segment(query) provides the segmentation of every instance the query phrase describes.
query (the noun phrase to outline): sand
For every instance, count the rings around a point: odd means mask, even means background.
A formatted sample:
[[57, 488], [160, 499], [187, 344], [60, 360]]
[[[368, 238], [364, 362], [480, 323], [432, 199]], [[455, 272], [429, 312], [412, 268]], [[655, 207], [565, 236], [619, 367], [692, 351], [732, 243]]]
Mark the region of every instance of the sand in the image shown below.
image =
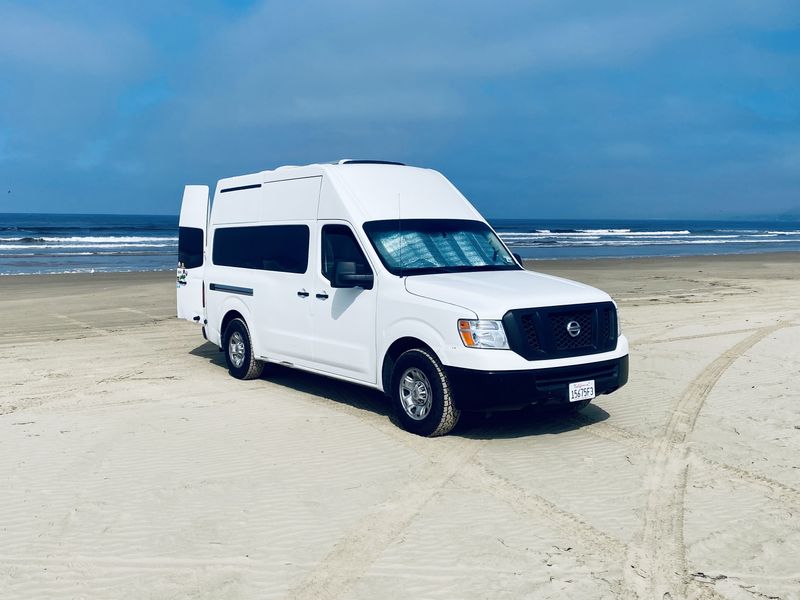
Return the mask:
[[198, 327], [175, 319], [173, 273], [0, 278], [0, 593], [0, 598], [299, 598], [375, 599], [380, 598], [800, 598], [800, 258], [795, 253], [744, 257], [538, 262], [528, 266], [600, 286], [617, 298], [631, 345], [631, 380], [622, 391], [598, 399], [576, 417], [559, 417], [534, 411], [470, 417], [450, 436], [431, 440], [408, 435], [394, 425], [382, 396], [370, 390], [278, 367], [256, 382], [229, 378], [219, 352], [203, 340]]

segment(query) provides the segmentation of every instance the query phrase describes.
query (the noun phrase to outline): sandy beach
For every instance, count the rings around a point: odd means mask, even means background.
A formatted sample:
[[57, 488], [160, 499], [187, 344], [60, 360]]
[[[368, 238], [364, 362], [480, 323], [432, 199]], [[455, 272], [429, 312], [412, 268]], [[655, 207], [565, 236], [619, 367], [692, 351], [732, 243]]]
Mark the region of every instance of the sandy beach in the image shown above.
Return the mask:
[[531, 411], [470, 416], [448, 437], [423, 440], [396, 427], [381, 394], [366, 389], [275, 366], [256, 381], [238, 381], [227, 375], [222, 354], [202, 338], [199, 327], [175, 319], [174, 272], [0, 277], [0, 528], [0, 598], [174, 599], [179, 598], [413, 599], [624, 598], [800, 598], [800, 255], [788, 253], [718, 257], [528, 262], [529, 268], [586, 282], [606, 290], [618, 301], [624, 330], [631, 343], [630, 384], [571, 418]]

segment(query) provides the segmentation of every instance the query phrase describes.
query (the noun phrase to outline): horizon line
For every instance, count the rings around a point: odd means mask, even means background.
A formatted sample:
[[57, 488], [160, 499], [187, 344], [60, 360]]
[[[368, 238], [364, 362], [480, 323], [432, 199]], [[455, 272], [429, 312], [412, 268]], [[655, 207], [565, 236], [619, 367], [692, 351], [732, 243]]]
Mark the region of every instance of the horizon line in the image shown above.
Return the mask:
[[[583, 219], [571, 217], [555, 217], [551, 216], [529, 217], [515, 217], [483, 216], [488, 221], [540, 220], [547, 221], [606, 221], [610, 222], [629, 221], [729, 221], [733, 222], [744, 221], [785, 221], [800, 222], [800, 215], [784, 214], [760, 215], [747, 216], [737, 215], [725, 217], [689, 217], [685, 216], [665, 217], [637, 217], [633, 216], [615, 217], [591, 217]], [[84, 212], [31, 212], [13, 211], [11, 212], [0, 212], [0, 216], [11, 215], [27, 215], [76, 216], [133, 217], [170, 217], [179, 218], [179, 213], [106, 213]]]

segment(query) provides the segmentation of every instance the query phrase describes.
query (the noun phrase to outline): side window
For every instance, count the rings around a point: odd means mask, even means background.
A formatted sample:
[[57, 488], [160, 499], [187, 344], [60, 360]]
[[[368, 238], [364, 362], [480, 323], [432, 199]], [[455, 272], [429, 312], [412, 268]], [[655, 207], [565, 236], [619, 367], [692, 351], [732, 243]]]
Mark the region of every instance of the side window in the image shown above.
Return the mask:
[[273, 226], [239, 227], [218, 228], [215, 232], [213, 246], [213, 262], [217, 265], [272, 271], [295, 273], [305, 273], [308, 265], [309, 243], [309, 228], [305, 225], [277, 225]]
[[372, 272], [368, 262], [350, 228], [344, 225], [331, 225], [323, 225], [321, 238], [322, 252], [322, 273], [325, 278], [332, 282], [336, 261], [350, 261], [356, 263], [356, 274], [371, 274]]
[[188, 269], [203, 266], [203, 230], [198, 228], [179, 227], [179, 233], [178, 248], [179, 256], [178, 261], [183, 267]]

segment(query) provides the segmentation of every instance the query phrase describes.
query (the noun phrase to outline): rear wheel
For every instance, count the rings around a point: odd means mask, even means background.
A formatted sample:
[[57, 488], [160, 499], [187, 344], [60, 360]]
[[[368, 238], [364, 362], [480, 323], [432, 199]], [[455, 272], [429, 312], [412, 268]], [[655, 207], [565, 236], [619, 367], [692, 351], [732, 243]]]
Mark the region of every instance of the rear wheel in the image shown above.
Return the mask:
[[230, 374], [237, 379], [254, 379], [260, 377], [265, 363], [254, 358], [249, 331], [243, 319], [235, 318], [227, 325], [223, 337], [223, 347], [225, 351], [226, 363]]
[[391, 384], [391, 395], [398, 420], [407, 431], [423, 436], [430, 437], [444, 435], [451, 431], [458, 421], [460, 412], [455, 406], [446, 374], [440, 362], [431, 352], [421, 349], [413, 349], [405, 352], [395, 362]]

